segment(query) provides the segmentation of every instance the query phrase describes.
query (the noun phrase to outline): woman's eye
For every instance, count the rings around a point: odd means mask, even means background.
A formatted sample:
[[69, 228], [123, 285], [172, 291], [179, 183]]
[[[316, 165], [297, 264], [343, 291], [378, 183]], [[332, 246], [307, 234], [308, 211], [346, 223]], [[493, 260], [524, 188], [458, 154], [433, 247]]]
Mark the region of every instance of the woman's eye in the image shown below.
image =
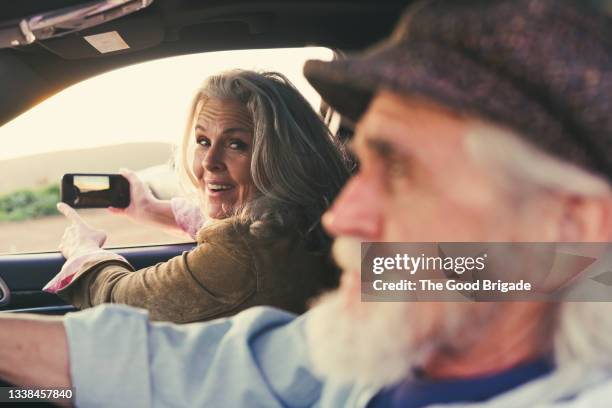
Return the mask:
[[246, 150], [247, 146], [246, 143], [243, 142], [239, 140], [232, 140], [231, 142], [230, 140], [229, 146], [231, 149], [238, 150]]
[[210, 145], [210, 141], [208, 139], [204, 138], [198, 138], [196, 141], [197, 144], [204, 147], [209, 147]]

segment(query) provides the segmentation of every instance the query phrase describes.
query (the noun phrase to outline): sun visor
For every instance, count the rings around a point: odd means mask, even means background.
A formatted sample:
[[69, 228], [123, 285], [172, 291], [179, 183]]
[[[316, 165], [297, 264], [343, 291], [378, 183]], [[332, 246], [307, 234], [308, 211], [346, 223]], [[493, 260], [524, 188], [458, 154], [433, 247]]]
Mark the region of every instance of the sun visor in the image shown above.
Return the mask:
[[46, 49], [65, 59], [77, 59], [90, 58], [131, 52], [153, 47], [161, 43], [164, 38], [164, 30], [161, 21], [155, 17], [133, 17], [112, 21], [94, 28], [84, 30], [53, 39], [45, 40], [40, 42]]

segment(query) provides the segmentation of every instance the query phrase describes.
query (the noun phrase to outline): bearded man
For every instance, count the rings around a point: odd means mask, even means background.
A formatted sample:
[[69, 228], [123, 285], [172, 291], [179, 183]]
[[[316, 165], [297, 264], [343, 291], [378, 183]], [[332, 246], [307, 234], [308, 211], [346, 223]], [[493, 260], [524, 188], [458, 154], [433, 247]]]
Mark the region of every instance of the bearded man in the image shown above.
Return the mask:
[[0, 320], [0, 375], [15, 384], [75, 387], [77, 405], [134, 406], [399, 406], [418, 407], [449, 403], [495, 407], [604, 405], [612, 393], [612, 315], [609, 303], [506, 302], [502, 303], [360, 302], [360, 241], [421, 242], [612, 242], [612, 52], [609, 22], [572, 1], [553, 0], [461, 1], [436, 0], [418, 4], [406, 13], [390, 40], [362, 55], [336, 62], [308, 62], [304, 73], [329, 104], [358, 123], [352, 146], [361, 166], [322, 221], [335, 240], [335, 257], [344, 271], [340, 289], [318, 299], [311, 311], [300, 317], [269, 308], [254, 308], [228, 319], [182, 326], [149, 322], [145, 312], [119, 306], [105, 306], [66, 316], [64, 320], [12, 317]]

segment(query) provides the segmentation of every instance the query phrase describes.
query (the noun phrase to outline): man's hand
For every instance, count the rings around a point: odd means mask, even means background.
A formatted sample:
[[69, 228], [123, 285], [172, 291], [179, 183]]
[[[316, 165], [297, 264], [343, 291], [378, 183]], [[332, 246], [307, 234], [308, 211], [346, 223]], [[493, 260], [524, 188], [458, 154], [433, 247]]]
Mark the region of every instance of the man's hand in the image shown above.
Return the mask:
[[46, 388], [67, 388], [72, 387], [69, 368], [69, 357], [67, 337], [62, 319], [57, 317], [23, 314], [0, 313], [0, 378], [18, 386]]
[[107, 238], [106, 233], [101, 230], [95, 229], [86, 223], [77, 213], [73, 208], [64, 203], [57, 203], [57, 209], [71, 221], [71, 225], [67, 227], [62, 237], [59, 249], [66, 259], [99, 249], [103, 245]]

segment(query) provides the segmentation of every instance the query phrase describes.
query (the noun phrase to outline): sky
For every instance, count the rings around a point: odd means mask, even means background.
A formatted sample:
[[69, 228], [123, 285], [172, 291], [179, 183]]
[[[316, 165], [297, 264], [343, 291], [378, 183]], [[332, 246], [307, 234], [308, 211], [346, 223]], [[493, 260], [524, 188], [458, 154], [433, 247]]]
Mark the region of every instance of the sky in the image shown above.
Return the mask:
[[235, 68], [278, 71], [286, 75], [317, 109], [320, 101], [318, 95], [306, 81], [302, 74], [303, 62], [308, 59], [332, 59], [332, 53], [329, 49], [312, 47], [297, 49], [252, 50], [215, 52], [168, 58], [152, 61], [123, 68], [100, 75], [72, 86], [44, 101], [0, 128], [0, 140], [6, 141], [0, 151], [0, 160], [56, 151], [88, 148], [132, 142], [160, 142], [179, 143], [182, 135], [189, 105], [196, 90], [207, 76], [225, 70]]

